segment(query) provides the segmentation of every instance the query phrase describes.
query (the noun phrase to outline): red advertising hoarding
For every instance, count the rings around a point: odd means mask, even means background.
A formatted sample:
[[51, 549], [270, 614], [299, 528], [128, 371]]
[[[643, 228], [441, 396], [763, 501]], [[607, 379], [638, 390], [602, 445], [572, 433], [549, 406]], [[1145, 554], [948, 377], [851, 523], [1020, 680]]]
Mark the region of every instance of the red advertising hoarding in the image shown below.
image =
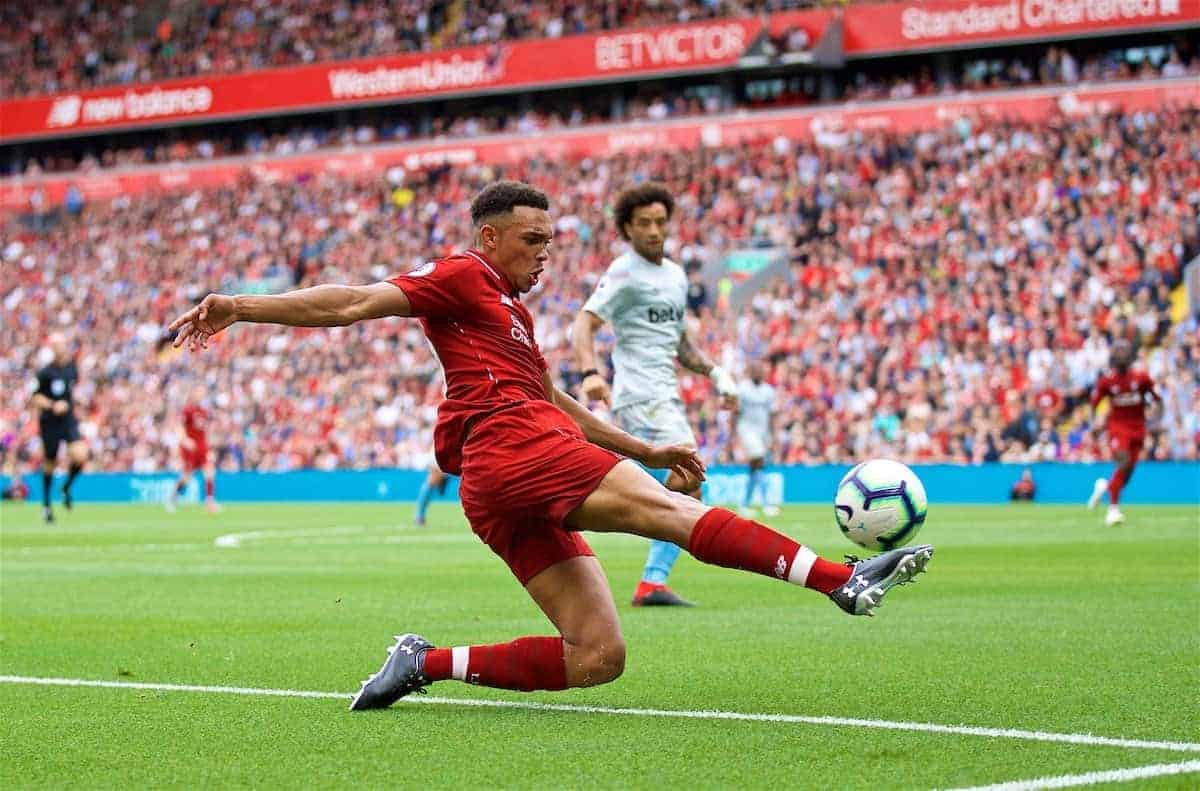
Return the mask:
[[76, 185], [87, 199], [94, 200], [149, 191], [182, 190], [233, 184], [248, 172], [259, 179], [287, 179], [323, 173], [374, 176], [397, 164], [410, 170], [444, 164], [461, 165], [510, 162], [536, 157], [560, 159], [575, 156], [606, 156], [629, 150], [659, 150], [727, 145], [782, 136], [793, 139], [819, 139], [833, 145], [843, 133], [855, 130], [886, 129], [902, 132], [938, 126], [962, 118], [1039, 120], [1057, 113], [1071, 115], [1114, 111], [1157, 110], [1169, 106], [1200, 107], [1200, 81], [1189, 79], [1121, 83], [1102, 87], [1041, 89], [735, 115], [653, 124], [610, 126], [577, 131], [519, 136], [498, 136], [455, 142], [370, 147], [354, 152], [324, 153], [260, 160], [244, 158], [217, 163], [149, 167], [37, 178], [0, 180], [0, 210], [26, 210], [35, 191], [40, 191], [47, 206], [61, 204], [70, 185]]
[[[75, 93], [0, 101], [0, 143], [114, 130], [294, 112], [312, 109], [416, 100], [436, 96], [471, 95], [718, 69], [737, 65], [766, 34], [777, 39], [790, 29], [804, 29], [811, 44], [819, 41], [836, 14], [828, 9], [775, 13], [766, 17], [728, 18], [694, 23], [426, 53], [375, 58], [106, 88]], [[842, 12], [844, 51], [848, 57], [870, 57], [894, 52], [942, 49], [1010, 41], [1174, 27], [1200, 27], [1200, 0], [913, 0], [909, 2], [853, 4]]]
[[798, 11], [741, 19], [724, 19], [670, 26], [425, 53], [186, 79], [0, 102], [0, 142], [118, 129], [297, 111], [304, 109], [418, 99], [424, 97], [482, 93], [712, 69], [737, 63], [765, 32], [778, 35], [791, 28], [802, 27], [815, 42], [830, 20], [824, 11]]
[[1009, 41], [1062, 38], [1081, 35], [1098, 35], [1200, 24], [1200, 0], [969, 0], [913, 0], [909, 2], [853, 5], [845, 10], [844, 43], [846, 56], [859, 57], [906, 51], [917, 51], [978, 45]]

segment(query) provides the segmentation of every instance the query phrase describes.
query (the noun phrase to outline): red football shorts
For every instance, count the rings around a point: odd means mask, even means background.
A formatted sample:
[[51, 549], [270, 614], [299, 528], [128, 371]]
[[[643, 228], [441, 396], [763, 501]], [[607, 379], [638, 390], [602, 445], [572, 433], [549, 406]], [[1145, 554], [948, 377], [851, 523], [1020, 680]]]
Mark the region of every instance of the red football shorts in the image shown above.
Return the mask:
[[203, 468], [207, 464], [208, 450], [206, 442], [194, 439], [192, 448], [181, 448], [181, 453], [182, 461], [185, 471], [192, 471]]
[[573, 557], [594, 555], [584, 538], [566, 527], [563, 520], [592, 493], [621, 457], [588, 442], [576, 424], [566, 414], [548, 402], [531, 401], [496, 412], [473, 427], [464, 446], [460, 495], [466, 516], [474, 532], [506, 562], [522, 586], [548, 567]]
[[1109, 441], [1110, 451], [1114, 456], [1122, 452], [1126, 453], [1131, 461], [1138, 461], [1142, 451], [1145, 438], [1145, 434], [1119, 431], [1113, 431], [1109, 429]]

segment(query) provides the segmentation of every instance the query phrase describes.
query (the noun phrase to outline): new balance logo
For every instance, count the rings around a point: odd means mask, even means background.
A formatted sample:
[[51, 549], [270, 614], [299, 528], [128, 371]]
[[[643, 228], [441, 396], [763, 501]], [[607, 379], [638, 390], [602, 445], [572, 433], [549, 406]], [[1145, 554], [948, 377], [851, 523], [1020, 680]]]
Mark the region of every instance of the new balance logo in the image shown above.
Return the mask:
[[46, 122], [46, 127], [67, 127], [75, 125], [79, 119], [82, 106], [82, 99], [77, 94], [56, 99], [50, 109]]

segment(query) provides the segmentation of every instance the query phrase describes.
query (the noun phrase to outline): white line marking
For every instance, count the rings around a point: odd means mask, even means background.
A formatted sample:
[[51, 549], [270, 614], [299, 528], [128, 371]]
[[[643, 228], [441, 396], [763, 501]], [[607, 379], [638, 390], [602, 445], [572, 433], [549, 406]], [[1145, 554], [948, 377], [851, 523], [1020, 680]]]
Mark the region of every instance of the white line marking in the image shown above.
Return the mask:
[[[405, 703], [450, 705], [608, 715], [787, 723], [852, 727], [1014, 739], [1021, 740], [1185, 752], [1200, 752], [1200, 743], [1137, 740], [1081, 734], [1061, 733], [925, 723], [819, 716], [755, 713], [713, 710], [702, 711], [626, 708], [532, 702], [419, 696], [403, 699]], [[2, 675], [0, 683], [54, 686], [115, 688], [308, 698], [351, 699], [351, 693], [198, 685], [33, 677]]]
[[1159, 764], [1139, 767], [1092, 772], [1083, 774], [1057, 776], [1015, 781], [991, 785], [959, 789], [955, 791], [1041, 791], [1045, 789], [1071, 788], [1106, 783], [1119, 783], [1154, 777], [1200, 772], [1200, 760], [1171, 764]]
[[271, 539], [285, 539], [315, 537], [337, 535], [354, 535], [363, 534], [373, 530], [380, 530], [389, 529], [382, 526], [374, 528], [363, 526], [338, 526], [334, 527], [291, 530], [263, 530], [234, 533], [218, 536], [214, 541], [215, 546], [225, 548], [236, 548], [247, 542]]

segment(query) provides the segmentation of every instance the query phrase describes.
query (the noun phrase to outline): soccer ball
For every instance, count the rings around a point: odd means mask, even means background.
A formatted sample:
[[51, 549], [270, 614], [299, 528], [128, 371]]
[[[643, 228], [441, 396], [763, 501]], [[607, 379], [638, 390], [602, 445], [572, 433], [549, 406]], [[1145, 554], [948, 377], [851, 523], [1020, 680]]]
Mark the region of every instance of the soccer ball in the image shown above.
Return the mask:
[[924, 486], [914, 472], [902, 463], [886, 459], [874, 459], [857, 465], [846, 474], [839, 483], [835, 498], [835, 517], [839, 528], [854, 543], [871, 550], [889, 550], [909, 543], [921, 529], [927, 514], [927, 500]]

